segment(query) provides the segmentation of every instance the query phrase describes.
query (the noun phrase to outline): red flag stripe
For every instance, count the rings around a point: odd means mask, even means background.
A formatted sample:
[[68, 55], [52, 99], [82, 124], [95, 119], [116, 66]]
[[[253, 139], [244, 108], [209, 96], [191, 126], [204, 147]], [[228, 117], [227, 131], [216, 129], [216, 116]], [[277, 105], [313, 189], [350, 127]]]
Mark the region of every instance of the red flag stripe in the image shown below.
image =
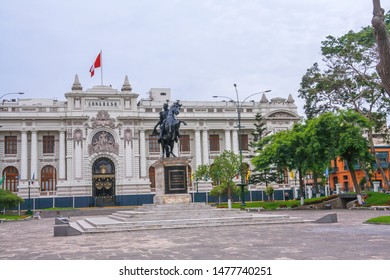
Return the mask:
[[100, 52], [96, 59], [94, 63], [94, 68], [98, 68], [101, 67], [101, 52]]

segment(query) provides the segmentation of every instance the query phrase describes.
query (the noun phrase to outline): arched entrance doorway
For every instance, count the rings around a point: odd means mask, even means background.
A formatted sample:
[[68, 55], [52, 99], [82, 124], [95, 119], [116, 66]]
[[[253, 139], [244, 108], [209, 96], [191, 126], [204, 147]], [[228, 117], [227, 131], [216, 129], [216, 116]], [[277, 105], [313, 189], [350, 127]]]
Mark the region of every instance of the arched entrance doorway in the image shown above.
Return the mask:
[[96, 199], [96, 206], [115, 205], [115, 198], [114, 200], [115, 193], [115, 166], [111, 160], [107, 158], [98, 158], [94, 163], [92, 169], [92, 188], [93, 195]]

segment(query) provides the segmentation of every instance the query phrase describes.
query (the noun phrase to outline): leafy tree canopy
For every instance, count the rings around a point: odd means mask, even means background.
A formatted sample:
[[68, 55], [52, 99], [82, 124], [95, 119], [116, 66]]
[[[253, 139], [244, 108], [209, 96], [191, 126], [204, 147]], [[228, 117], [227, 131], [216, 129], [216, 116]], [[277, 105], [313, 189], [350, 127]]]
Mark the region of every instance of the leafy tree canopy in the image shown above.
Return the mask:
[[22, 198], [11, 192], [7, 190], [0, 189], [0, 206], [5, 208], [9, 208], [18, 206], [19, 203], [23, 203], [24, 201]]
[[[359, 162], [366, 162], [371, 163], [373, 158], [369, 151], [369, 144], [367, 138], [364, 137], [365, 131], [370, 129], [372, 124], [367, 118], [352, 110], [341, 110], [336, 113], [325, 113], [318, 117], [312, 119], [303, 124], [296, 124], [290, 131], [282, 131], [270, 136], [263, 138], [259, 143], [260, 148], [252, 160], [256, 171], [261, 172], [275, 168], [279, 169], [298, 170], [300, 175], [300, 182], [301, 190], [303, 187], [302, 176], [307, 172], [311, 172], [320, 178], [329, 164], [331, 160], [339, 156], [350, 164], [351, 175], [354, 176], [354, 172], [353, 165], [359, 164]], [[357, 182], [355, 186], [358, 192]]]
[[[376, 65], [378, 62], [378, 56], [373, 28], [370, 26], [362, 28], [359, 32], [351, 31], [340, 37], [328, 36], [322, 43], [322, 52], [324, 64], [324, 70], [321, 70], [318, 63], [314, 63], [312, 67], [308, 69], [302, 80], [298, 96], [306, 100], [304, 107], [307, 118], [310, 119], [324, 112], [332, 111], [335, 112], [341, 108], [346, 109], [353, 109], [370, 118], [371, 119], [372, 112], [388, 112], [389, 105], [389, 101], [382, 88], [380, 79], [376, 72]], [[390, 13], [386, 15], [387, 28], [390, 30]]]

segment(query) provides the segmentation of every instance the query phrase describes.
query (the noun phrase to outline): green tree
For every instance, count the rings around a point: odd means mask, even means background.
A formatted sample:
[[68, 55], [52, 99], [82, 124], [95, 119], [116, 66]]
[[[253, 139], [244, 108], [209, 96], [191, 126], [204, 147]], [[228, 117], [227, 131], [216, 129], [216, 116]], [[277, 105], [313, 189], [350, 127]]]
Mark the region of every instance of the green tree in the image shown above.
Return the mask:
[[297, 170], [301, 195], [301, 204], [303, 204], [304, 188], [303, 177], [308, 172], [315, 174], [315, 183], [320, 178], [332, 159], [338, 156], [347, 162], [353, 181], [356, 192], [360, 195], [361, 191], [356, 179], [355, 168], [358, 164], [371, 164], [373, 159], [369, 151], [368, 141], [364, 136], [365, 131], [371, 129], [371, 123], [367, 118], [352, 110], [341, 110], [336, 114], [330, 112], [313, 119], [308, 120], [306, 124], [297, 124], [289, 131], [283, 131], [279, 132], [274, 135], [266, 137], [259, 142], [259, 147], [262, 147], [252, 160], [256, 171], [261, 172], [274, 168], [281, 170]]
[[287, 131], [280, 131], [273, 135], [264, 138], [258, 143], [259, 149], [256, 155], [252, 160], [252, 162], [257, 172], [261, 173], [267, 170], [273, 169], [280, 170], [290, 170], [294, 169], [298, 170], [301, 198], [301, 202], [303, 205], [304, 191], [304, 186], [303, 177], [307, 168], [306, 160], [308, 156], [308, 152], [306, 148], [306, 142], [307, 140], [304, 135], [305, 125], [301, 124], [295, 124], [291, 130]]
[[200, 180], [204, 180], [207, 181], [210, 177], [210, 166], [206, 164], [203, 164], [198, 166], [195, 173], [195, 177], [196, 181]]
[[[340, 109], [350, 109], [354, 110], [371, 121], [373, 125], [371, 129], [367, 131], [367, 135], [370, 145], [371, 152], [375, 157], [376, 153], [373, 138], [375, 133], [377, 135], [388, 136], [387, 129], [385, 124], [389, 106], [389, 101], [388, 96], [384, 93], [379, 75], [375, 71], [375, 66], [378, 62], [378, 57], [373, 29], [370, 25], [363, 28], [358, 32], [351, 31], [340, 37], [328, 36], [322, 43], [322, 53], [325, 64], [324, 70], [320, 69], [317, 63], [314, 63], [312, 67], [308, 69], [302, 80], [299, 92], [299, 97], [305, 99], [304, 109], [308, 119], [311, 119], [325, 112], [336, 112]], [[380, 159], [376, 157], [378, 169], [384, 179], [386, 185], [389, 185], [387, 176], [379, 163]], [[390, 29], [390, 14], [386, 14], [386, 19], [387, 29]]]
[[262, 113], [257, 113], [255, 117], [255, 121], [256, 121], [254, 124], [255, 128], [251, 133], [253, 137], [253, 141], [250, 142], [250, 146], [256, 150], [257, 149], [257, 145], [260, 139], [261, 140], [265, 135], [266, 129], [266, 124], [261, 114]]
[[[267, 187], [269, 183], [276, 182], [279, 177], [277, 170], [268, 166], [263, 166], [265, 167], [258, 170], [252, 170], [250, 177], [250, 182], [253, 184], [265, 183], [266, 187]], [[250, 146], [254, 149], [255, 154], [262, 149], [263, 142], [261, 141], [265, 136], [266, 128], [266, 124], [261, 114], [257, 113], [255, 117], [256, 122], [254, 123], [255, 129], [251, 133], [253, 137], [253, 141], [250, 142]]]
[[264, 191], [267, 196], [268, 196], [268, 200], [271, 201], [271, 198], [274, 192], [274, 188], [271, 186], [267, 186]]
[[366, 163], [371, 163], [374, 159], [369, 150], [369, 144], [367, 140], [363, 135], [365, 131], [364, 129], [370, 129], [370, 123], [368, 119], [353, 111], [349, 110], [350, 111], [341, 111], [339, 115], [339, 120], [337, 124], [339, 125], [337, 153], [342, 160], [346, 161], [348, 166], [355, 189], [359, 199], [359, 203], [361, 204], [361, 189], [356, 177], [356, 168], [361, 162]]
[[251, 183], [254, 184], [264, 183], [266, 187], [267, 187], [269, 183], [277, 182], [277, 181], [280, 177], [278, 172], [274, 169], [273, 169], [269, 166], [270, 167], [265, 167], [260, 170], [261, 171], [257, 170], [253, 171], [250, 178]]
[[0, 189], [0, 207], [3, 208], [9, 208], [18, 206], [19, 203], [23, 203], [24, 201], [24, 199], [11, 192], [7, 190]]
[[232, 190], [235, 184], [234, 184], [233, 180], [239, 172], [240, 166], [240, 160], [239, 155], [235, 154], [234, 152], [225, 150], [223, 153], [215, 157], [214, 161], [210, 169], [210, 175], [214, 182], [218, 182], [218, 185], [225, 185], [227, 190], [226, 192], [228, 199], [232, 200]]
[[304, 137], [307, 141], [306, 142], [307, 155], [306, 162], [307, 169], [310, 170], [313, 176], [314, 187], [319, 192], [318, 181], [324, 182], [324, 173], [331, 160], [337, 156], [336, 147], [337, 149], [337, 143], [338, 127], [334, 125], [337, 121], [337, 116], [332, 113], [324, 113], [318, 117], [307, 121], [307, 125], [304, 132]]
[[[228, 196], [228, 187], [226, 183], [222, 183], [222, 184], [214, 186], [210, 192], [210, 195], [215, 197]], [[236, 185], [233, 181], [233, 183], [230, 187], [231, 189], [231, 193], [236, 196], [239, 196], [240, 194], [240, 190]]]

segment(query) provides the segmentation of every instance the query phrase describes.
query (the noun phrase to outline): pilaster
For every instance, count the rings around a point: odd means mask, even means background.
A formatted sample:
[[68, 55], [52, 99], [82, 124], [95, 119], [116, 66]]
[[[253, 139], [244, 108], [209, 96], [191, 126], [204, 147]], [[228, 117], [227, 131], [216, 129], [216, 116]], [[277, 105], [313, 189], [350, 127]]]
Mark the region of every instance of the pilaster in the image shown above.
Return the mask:
[[35, 175], [35, 178], [39, 178], [38, 173], [37, 167], [38, 161], [38, 148], [37, 135], [37, 131], [32, 131], [31, 134], [31, 161], [30, 170], [31, 176]]
[[146, 143], [145, 134], [145, 130], [140, 130], [140, 144], [139, 142], [140, 148], [140, 177], [142, 178], [146, 177]]
[[203, 164], [209, 164], [209, 153], [208, 136], [208, 132], [205, 128], [202, 132], [202, 140], [203, 158]]
[[64, 131], [60, 131], [59, 134], [59, 177], [58, 175], [59, 180], [65, 180], [66, 178], [66, 172], [65, 165], [66, 167], [65, 160], [65, 133]]
[[201, 141], [200, 130], [196, 129], [195, 132], [195, 161], [196, 167], [197, 167], [202, 164], [201, 159], [202, 155], [201, 154]]
[[27, 131], [22, 131], [21, 134], [21, 180], [27, 180], [28, 176], [28, 146]]
[[226, 128], [225, 133], [225, 150], [226, 150], [230, 151], [231, 149], [231, 135], [230, 130], [227, 130]]
[[233, 130], [232, 133], [233, 150], [234, 153], [238, 154], [239, 152], [239, 145], [238, 136], [238, 132], [237, 130]]

